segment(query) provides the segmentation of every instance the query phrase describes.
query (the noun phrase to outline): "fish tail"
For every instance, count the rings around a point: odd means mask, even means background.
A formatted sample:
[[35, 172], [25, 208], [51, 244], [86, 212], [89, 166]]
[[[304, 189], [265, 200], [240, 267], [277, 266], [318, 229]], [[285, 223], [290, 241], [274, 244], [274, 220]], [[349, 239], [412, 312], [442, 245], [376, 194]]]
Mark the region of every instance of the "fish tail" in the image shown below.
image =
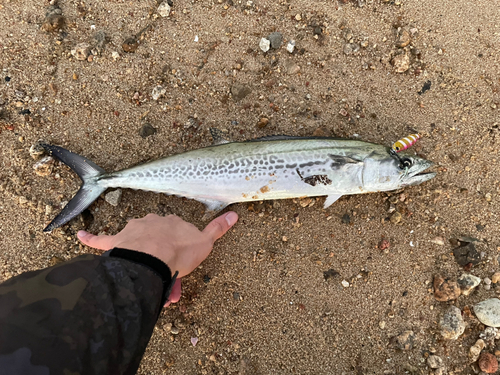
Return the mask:
[[45, 144], [39, 144], [54, 157], [61, 161], [72, 169], [80, 177], [83, 182], [78, 192], [62, 210], [43, 231], [49, 232], [56, 228], [61, 226], [69, 221], [78, 215], [93, 203], [106, 189], [98, 184], [98, 178], [106, 173], [104, 169], [98, 166], [89, 160], [77, 154], [71, 152], [61, 147]]

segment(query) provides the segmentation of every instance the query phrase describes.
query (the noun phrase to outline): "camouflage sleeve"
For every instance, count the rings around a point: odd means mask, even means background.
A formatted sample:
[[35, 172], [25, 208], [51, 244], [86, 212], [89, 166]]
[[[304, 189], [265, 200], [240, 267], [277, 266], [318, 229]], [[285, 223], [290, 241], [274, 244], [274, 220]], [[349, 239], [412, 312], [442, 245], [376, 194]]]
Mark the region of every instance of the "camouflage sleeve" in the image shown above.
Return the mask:
[[60, 375], [95, 374], [135, 374], [165, 300], [169, 293], [176, 276], [172, 277], [169, 269], [163, 262], [149, 255], [127, 250], [115, 249], [107, 256], [85, 255], [46, 269], [24, 273], [0, 284], [0, 374]]

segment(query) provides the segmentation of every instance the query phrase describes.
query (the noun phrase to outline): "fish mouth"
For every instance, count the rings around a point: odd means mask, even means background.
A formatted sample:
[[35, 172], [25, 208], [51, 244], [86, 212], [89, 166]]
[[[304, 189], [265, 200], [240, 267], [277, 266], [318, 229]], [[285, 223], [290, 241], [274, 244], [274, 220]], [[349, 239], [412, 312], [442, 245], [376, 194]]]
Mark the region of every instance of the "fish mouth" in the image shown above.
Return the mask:
[[424, 172], [429, 168], [435, 165], [435, 163], [425, 160], [416, 165], [411, 169], [404, 180], [404, 185], [406, 186], [413, 185], [417, 185], [432, 179], [438, 174], [435, 172]]

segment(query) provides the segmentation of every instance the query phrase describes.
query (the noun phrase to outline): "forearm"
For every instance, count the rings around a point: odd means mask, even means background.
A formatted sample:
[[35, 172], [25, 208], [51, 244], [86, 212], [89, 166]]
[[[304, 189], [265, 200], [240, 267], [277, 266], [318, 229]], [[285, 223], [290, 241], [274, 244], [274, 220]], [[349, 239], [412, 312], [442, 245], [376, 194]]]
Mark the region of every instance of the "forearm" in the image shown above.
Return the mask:
[[139, 258], [134, 261], [115, 257], [86, 255], [47, 269], [22, 274], [0, 285], [0, 367], [5, 368], [17, 358], [27, 356], [30, 360], [17, 361], [15, 365], [40, 366], [47, 368], [51, 374], [78, 373], [135, 374], [152, 332], [164, 299], [164, 290], [168, 290], [173, 280], [169, 277], [161, 276], [153, 264], [140, 264], [143, 257], [137, 253], [115, 251], [112, 255]]

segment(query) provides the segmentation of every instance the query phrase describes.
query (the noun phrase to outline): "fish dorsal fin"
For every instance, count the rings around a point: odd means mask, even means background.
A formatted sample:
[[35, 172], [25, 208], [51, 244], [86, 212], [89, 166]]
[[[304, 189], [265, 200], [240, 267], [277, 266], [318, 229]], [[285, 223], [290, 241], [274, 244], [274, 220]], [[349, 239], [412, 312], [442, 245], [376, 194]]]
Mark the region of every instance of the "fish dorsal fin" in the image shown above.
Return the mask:
[[329, 195], [328, 195], [324, 203], [324, 207], [323, 208], [325, 209], [332, 205], [335, 201], [336, 201], [343, 195], [331, 194]]
[[223, 133], [220, 129], [214, 128], [209, 128], [210, 132], [213, 139], [213, 145], [220, 145], [230, 143], [229, 141], [224, 138]]

